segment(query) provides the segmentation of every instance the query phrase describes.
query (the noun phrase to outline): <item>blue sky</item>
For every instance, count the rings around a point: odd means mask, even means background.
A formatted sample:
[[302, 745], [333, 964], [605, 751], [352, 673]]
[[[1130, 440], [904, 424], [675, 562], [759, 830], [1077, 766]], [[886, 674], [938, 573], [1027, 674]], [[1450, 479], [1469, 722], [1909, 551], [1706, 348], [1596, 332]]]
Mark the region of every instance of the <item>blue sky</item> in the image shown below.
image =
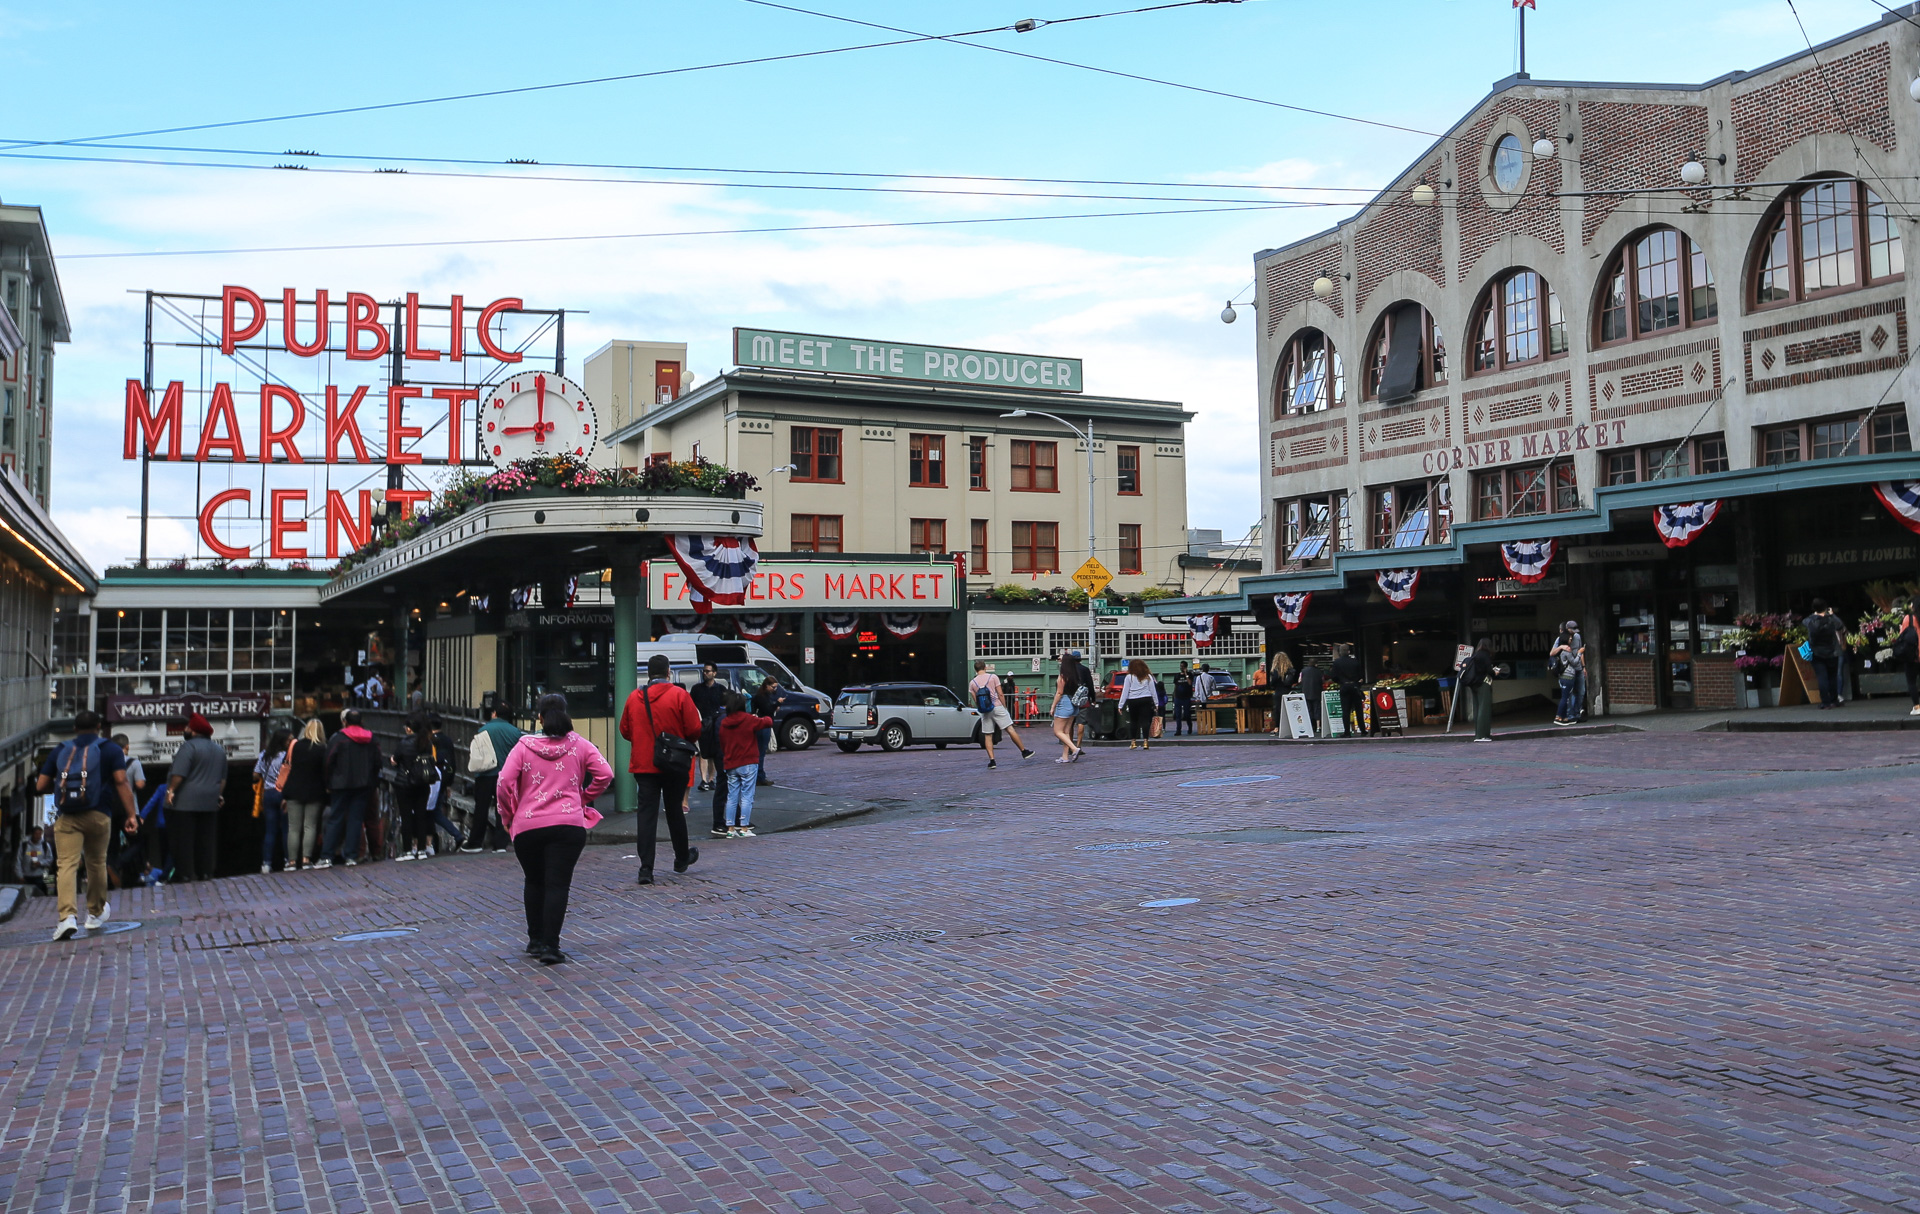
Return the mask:
[[[223, 283], [493, 298], [590, 311], [569, 328], [569, 350], [585, 354], [613, 337], [688, 341], [702, 379], [722, 368], [734, 324], [1080, 356], [1090, 391], [1182, 401], [1199, 415], [1189, 434], [1189, 523], [1241, 534], [1258, 517], [1252, 314], [1228, 328], [1216, 316], [1226, 296], [1247, 297], [1253, 252], [1323, 229], [1347, 212], [1331, 207], [946, 227], [414, 249], [80, 260], [81, 253], [722, 229], [1198, 207], [1208, 204], [779, 191], [743, 188], [739, 171], [674, 186], [515, 180], [561, 170], [459, 169], [482, 178], [302, 173], [25, 159], [0, 162], [0, 199], [45, 207], [75, 334], [57, 357], [55, 515], [97, 565], [131, 555], [138, 474], [118, 459], [121, 383], [140, 369], [140, 288], [216, 292]], [[975, 187], [1222, 197], [1219, 186], [1284, 184], [1363, 188], [1387, 182], [1430, 138], [1160, 87], [945, 43], [929, 43], [514, 96], [128, 140], [185, 147], [348, 154], [338, 167], [366, 168], [413, 156], [878, 173], [969, 174], [1183, 183], [1177, 188]], [[170, 5], [74, 1], [0, 11], [0, 73], [11, 85], [0, 139], [59, 140], [856, 45], [900, 36], [736, 0], [636, 4]], [[1515, 67], [1509, 0], [1323, 4], [1246, 0], [992, 34], [974, 41], [1440, 132]], [[1805, 48], [1788, 2], [1541, 1], [1529, 24], [1529, 70], [1540, 78], [1698, 82]], [[873, 0], [801, 0], [800, 6], [935, 34], [1105, 11], [1127, 0], [878, 3]], [[1884, 11], [1868, 0], [1801, 0], [1798, 11], [1816, 42], [1872, 22]], [[168, 469], [157, 488], [163, 510], [189, 512], [193, 481]], [[155, 554], [191, 552], [190, 526], [168, 522], [155, 529]], [[104, 155], [262, 163], [256, 158], [121, 150]]]

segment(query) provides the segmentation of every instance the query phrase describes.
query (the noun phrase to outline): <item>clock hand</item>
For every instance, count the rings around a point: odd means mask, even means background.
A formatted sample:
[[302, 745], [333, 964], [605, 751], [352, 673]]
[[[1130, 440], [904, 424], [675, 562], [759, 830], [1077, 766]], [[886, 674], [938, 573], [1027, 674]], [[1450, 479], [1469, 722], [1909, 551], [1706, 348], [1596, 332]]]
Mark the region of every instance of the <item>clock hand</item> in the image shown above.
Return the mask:
[[536, 402], [537, 406], [536, 427], [540, 427], [544, 422], [544, 408], [545, 382], [543, 374], [536, 374]]
[[502, 434], [510, 435], [522, 433], [543, 433], [545, 428], [537, 424], [530, 426], [508, 427], [501, 431]]

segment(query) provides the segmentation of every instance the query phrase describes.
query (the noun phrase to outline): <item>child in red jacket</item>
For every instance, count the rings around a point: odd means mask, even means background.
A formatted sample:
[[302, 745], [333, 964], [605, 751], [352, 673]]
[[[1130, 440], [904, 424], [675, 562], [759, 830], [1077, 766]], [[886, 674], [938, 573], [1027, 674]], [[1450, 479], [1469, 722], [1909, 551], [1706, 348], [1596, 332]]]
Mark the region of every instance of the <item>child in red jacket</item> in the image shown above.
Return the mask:
[[719, 724], [722, 761], [727, 787], [725, 810], [728, 837], [749, 839], [756, 836], [750, 824], [759, 770], [757, 731], [773, 727], [772, 719], [748, 712], [746, 701], [737, 691], [729, 690], [725, 698], [725, 712]]

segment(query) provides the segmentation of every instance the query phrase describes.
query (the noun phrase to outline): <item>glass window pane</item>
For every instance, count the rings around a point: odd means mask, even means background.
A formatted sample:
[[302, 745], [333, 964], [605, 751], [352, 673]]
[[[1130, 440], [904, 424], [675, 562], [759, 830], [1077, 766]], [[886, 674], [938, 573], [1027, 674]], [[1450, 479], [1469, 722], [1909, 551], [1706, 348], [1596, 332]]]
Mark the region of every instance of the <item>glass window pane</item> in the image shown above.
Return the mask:
[[1799, 430], [1797, 426], [1767, 431], [1763, 437], [1763, 464], [1770, 465], [1798, 462], [1801, 458]]
[[1791, 299], [1790, 267], [1791, 247], [1788, 229], [1788, 210], [1784, 208], [1770, 236], [1760, 264], [1755, 293], [1756, 302], [1763, 304]]
[[1869, 189], [1866, 193], [1866, 206], [1870, 277], [1877, 279], [1902, 274], [1904, 270], [1903, 250], [1898, 228], [1889, 214], [1885, 202]]
[[1497, 325], [1497, 313], [1493, 299], [1490, 295], [1473, 328], [1470, 338], [1470, 351], [1475, 372], [1497, 368], [1499, 340]]
[[1501, 289], [1503, 314], [1504, 360], [1509, 363], [1530, 361], [1541, 356], [1540, 279], [1529, 270], [1510, 276]]
[[1577, 470], [1571, 462], [1554, 463], [1551, 477], [1553, 484], [1553, 511], [1562, 512], [1577, 510], [1580, 505], [1578, 490]]
[[1662, 229], [1648, 234], [1635, 246], [1636, 294], [1639, 333], [1645, 334], [1681, 325], [1679, 243], [1678, 233], [1671, 229]]
[[1680, 478], [1689, 475], [1690, 469], [1686, 460], [1683, 442], [1649, 447], [1644, 452], [1645, 479], [1654, 480]]
[[1399, 496], [1400, 521], [1392, 536], [1392, 547], [1407, 547], [1425, 545], [1428, 541], [1428, 535], [1430, 514], [1427, 498], [1427, 487], [1423, 484], [1411, 484], [1400, 487]]
[[1860, 440], [1861, 424], [1856, 418], [1814, 424], [1808, 428], [1811, 449], [1810, 458], [1817, 459], [1838, 458], [1860, 454]]
[[1434, 482], [1430, 498], [1433, 503], [1434, 518], [1433, 543], [1445, 543], [1450, 540], [1453, 511], [1451, 502], [1450, 479], [1443, 478]]
[[1799, 198], [1802, 282], [1804, 291], [1810, 293], [1853, 285], [1856, 279], [1853, 182], [1822, 182], [1803, 191]]
[[1498, 519], [1504, 517], [1504, 473], [1495, 472], [1477, 474], [1475, 479], [1476, 493], [1476, 517], [1482, 520]]
[[1547, 296], [1548, 304], [1547, 310], [1548, 354], [1555, 355], [1566, 353], [1568, 348], [1565, 322], [1560, 301], [1556, 292], [1549, 288]]
[[1626, 278], [1623, 258], [1616, 265], [1603, 298], [1600, 323], [1600, 341], [1605, 342], [1623, 340], [1630, 336], [1628, 325]]
[[1728, 446], [1723, 438], [1712, 437], [1696, 440], [1697, 471], [1702, 475], [1729, 471]]
[[1717, 317], [1717, 294], [1704, 252], [1689, 241], [1690, 254], [1690, 318], [1692, 322], [1699, 323]]
[[1512, 517], [1547, 513], [1547, 478], [1544, 468], [1510, 470], [1508, 474], [1508, 516]]
[[1325, 407], [1323, 391], [1327, 374], [1325, 345], [1317, 337], [1303, 338], [1300, 344], [1302, 370], [1289, 402], [1289, 410], [1294, 413], [1314, 411]]
[[1606, 484], [1611, 485], [1621, 485], [1638, 483], [1638, 457], [1636, 452], [1615, 452], [1608, 454], [1606, 464]]
[[1903, 407], [1896, 407], [1896, 411], [1875, 415], [1872, 424], [1872, 450], [1876, 453], [1911, 451], [1908, 421]]

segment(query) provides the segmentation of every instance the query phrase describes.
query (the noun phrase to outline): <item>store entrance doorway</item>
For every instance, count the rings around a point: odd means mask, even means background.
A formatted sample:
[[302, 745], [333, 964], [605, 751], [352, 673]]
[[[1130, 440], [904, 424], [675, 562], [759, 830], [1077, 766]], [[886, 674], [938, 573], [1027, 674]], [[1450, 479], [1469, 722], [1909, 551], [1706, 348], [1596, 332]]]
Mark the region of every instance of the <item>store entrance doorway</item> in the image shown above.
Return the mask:
[[949, 616], [945, 613], [921, 613], [917, 630], [907, 637], [899, 637], [887, 630], [879, 616], [862, 615], [853, 634], [837, 639], [822, 624], [817, 626], [814, 642], [816, 651], [815, 686], [832, 696], [845, 686], [888, 681], [921, 681], [945, 686], [948, 675]]

